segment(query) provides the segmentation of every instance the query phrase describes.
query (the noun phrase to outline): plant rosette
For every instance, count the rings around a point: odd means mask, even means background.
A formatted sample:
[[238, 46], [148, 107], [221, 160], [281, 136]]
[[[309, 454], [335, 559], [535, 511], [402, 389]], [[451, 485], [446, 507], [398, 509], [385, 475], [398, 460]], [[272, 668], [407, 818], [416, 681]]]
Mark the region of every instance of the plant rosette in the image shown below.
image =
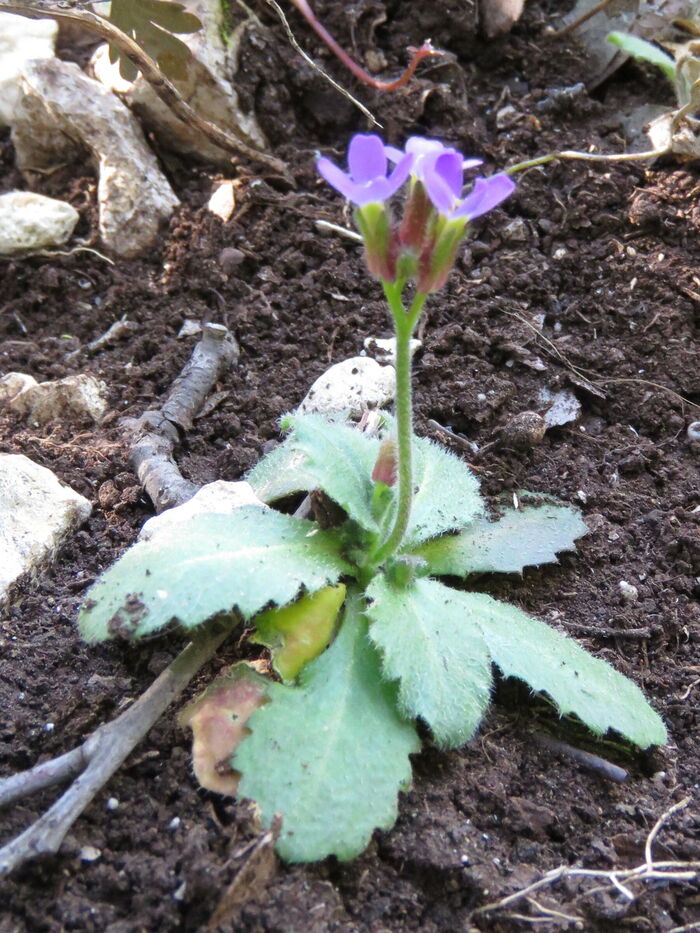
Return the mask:
[[[285, 418], [286, 439], [254, 468], [248, 480], [263, 503], [290, 502], [289, 497], [310, 494], [312, 521], [262, 506], [245, 505], [231, 515], [203, 514], [187, 520], [187, 535], [160, 537], [134, 545], [91, 588], [79, 618], [82, 635], [92, 643], [117, 635], [139, 639], [174, 623], [196, 635], [224, 613], [250, 625], [252, 640], [268, 647], [273, 674], [266, 676], [249, 664], [236, 664], [181, 716], [194, 730], [196, 772], [205, 787], [256, 801], [264, 826], [283, 816], [277, 850], [287, 861], [308, 862], [333, 855], [346, 860], [362, 852], [376, 828], [390, 829], [396, 819], [399, 793], [411, 784], [411, 756], [421, 749], [415, 721], [424, 721], [440, 748], [457, 748], [473, 737], [489, 706], [494, 668], [548, 695], [561, 715], [574, 714], [598, 736], [612, 729], [641, 748], [666, 742], [665, 725], [633, 682], [545, 623], [487, 595], [449, 584], [483, 573], [521, 573], [526, 566], [553, 563], [587, 531], [578, 510], [550, 498], [521, 496], [521, 507], [506, 510], [496, 522], [487, 517], [476, 477], [458, 457], [412, 431], [410, 340], [428, 295], [444, 284], [471, 221], [504, 201], [515, 189], [507, 175], [476, 179], [468, 196], [462, 197], [463, 173], [479, 164], [437, 141], [412, 137], [403, 152], [385, 145], [377, 135], [356, 135], [350, 143], [348, 173], [321, 157], [317, 167], [324, 178], [354, 204], [370, 272], [382, 281], [396, 333], [396, 410], [376, 438], [343, 421], [308, 415]], [[395, 202], [404, 190], [403, 212], [395, 217]]]

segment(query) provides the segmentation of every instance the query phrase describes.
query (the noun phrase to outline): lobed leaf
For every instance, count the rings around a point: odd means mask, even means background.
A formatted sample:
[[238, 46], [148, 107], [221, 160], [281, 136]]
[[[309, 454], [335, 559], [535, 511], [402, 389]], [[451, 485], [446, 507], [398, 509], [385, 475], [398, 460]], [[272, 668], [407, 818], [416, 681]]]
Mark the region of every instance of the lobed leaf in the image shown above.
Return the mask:
[[424, 541], [465, 527], [483, 512], [483, 503], [479, 491], [479, 482], [463, 461], [449, 451], [427, 438], [414, 438], [413, 451], [414, 458], [413, 481], [415, 492], [412, 504], [409, 525], [403, 549], [414, 547]]
[[561, 714], [575, 713], [594, 733], [601, 734], [612, 728], [640, 747], [665, 743], [667, 735], [663, 721], [648, 703], [640, 689], [606, 662], [589, 654], [572, 639], [515, 607], [499, 602], [484, 594], [455, 593], [466, 615], [479, 625], [492, 658], [504, 675], [516, 677], [526, 682], [533, 690], [547, 693], [555, 703]]
[[488, 707], [492, 682], [491, 661], [481, 630], [475, 620], [465, 612], [457, 592], [434, 580], [420, 579], [405, 588], [392, 587], [385, 577], [377, 576], [366, 591], [369, 601], [367, 615], [372, 623], [369, 630], [371, 640], [381, 650], [385, 677], [398, 681], [400, 710], [408, 718], [420, 717], [428, 724], [437, 743], [444, 748], [461, 746], [472, 737]]
[[340, 576], [351, 569], [340, 556], [340, 543], [330, 534], [320, 532], [315, 524], [255, 506], [244, 506], [231, 515], [205, 514], [195, 516], [183, 524], [181, 537], [156, 536], [148, 541], [135, 544], [89, 590], [79, 617], [80, 630], [86, 640], [96, 642], [118, 634], [137, 638], [159, 630], [175, 619], [186, 629], [195, 627], [218, 613], [235, 610], [248, 619], [268, 605], [285, 605], [295, 599], [302, 589], [312, 592], [337, 581]]
[[342, 859], [352, 858], [365, 848], [375, 827], [389, 828], [396, 819], [398, 790], [408, 787], [411, 777], [409, 754], [419, 751], [420, 744], [414, 727], [402, 720], [396, 708], [396, 689], [382, 680], [378, 654], [367, 638], [367, 624], [361, 613], [362, 605], [357, 595], [351, 595], [340, 631], [328, 650], [303, 669], [298, 688], [273, 683], [268, 690], [268, 703], [254, 713], [248, 723], [252, 734], [242, 742], [231, 763], [241, 774], [239, 794], [257, 801], [265, 825], [269, 826], [275, 813], [282, 813], [282, 829], [277, 848], [283, 858], [293, 862], [308, 862], [335, 855]]
[[480, 517], [458, 535], [446, 536], [427, 542], [416, 553], [427, 561], [433, 574], [463, 576], [473, 573], [493, 572], [520, 573], [527, 566], [556, 562], [558, 552], [575, 549], [575, 540], [589, 531], [577, 509], [550, 501], [538, 506], [526, 506], [521, 509], [509, 509], [495, 522]]
[[[187, 45], [172, 33], [192, 33], [202, 28], [201, 21], [181, 4], [172, 0], [112, 0], [109, 17], [112, 23], [139, 44], [147, 54], [154, 58], [165, 75], [174, 80], [186, 80], [192, 55]], [[110, 44], [109, 51], [111, 62], [119, 61], [120, 74], [125, 80], [134, 81], [139, 70], [117, 46]]]

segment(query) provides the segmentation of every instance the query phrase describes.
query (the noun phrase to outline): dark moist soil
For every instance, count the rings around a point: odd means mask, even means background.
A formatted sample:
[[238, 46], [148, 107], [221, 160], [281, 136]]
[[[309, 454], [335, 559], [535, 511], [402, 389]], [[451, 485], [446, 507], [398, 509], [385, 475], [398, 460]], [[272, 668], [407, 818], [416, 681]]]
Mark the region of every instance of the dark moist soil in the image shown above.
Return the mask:
[[[687, 797], [694, 798], [662, 831], [654, 851], [659, 860], [700, 860], [699, 747], [700, 452], [685, 431], [699, 417], [700, 179], [696, 167], [670, 161], [652, 166], [563, 163], [520, 176], [517, 195], [479, 224], [444, 292], [432, 299], [416, 371], [417, 427], [473, 462], [488, 497], [530, 488], [580, 505], [592, 532], [559, 565], [480, 583], [481, 588], [550, 622], [640, 684], [670, 727], [669, 747], [642, 755], [611, 739], [599, 742], [513, 682], [502, 684], [478, 736], [461, 750], [444, 754], [426, 742], [393, 831], [376, 833], [366, 853], [349, 864], [278, 865], [271, 882], [244, 884], [243, 902], [219, 929], [289, 932], [515, 930], [667, 931], [700, 921], [700, 885], [696, 882], [636, 884], [634, 901], [571, 879], [495, 915], [473, 913], [562, 865], [621, 870], [643, 862], [645, 837], [663, 811]], [[225, 225], [204, 209], [217, 170], [162, 157], [182, 202], [153, 252], [136, 261], [109, 263], [89, 252], [0, 263], [0, 371], [24, 371], [43, 381], [85, 371], [107, 382], [112, 410], [101, 426], [54, 422], [43, 428], [0, 414], [1, 451], [25, 453], [93, 501], [93, 517], [61, 549], [50, 569], [19, 586], [2, 617], [0, 768], [5, 775], [66, 751], [142, 692], [183, 646], [176, 634], [137, 646], [115, 643], [85, 648], [74, 623], [82, 591], [118, 557], [153, 511], [130, 469], [118, 419], [158, 405], [197, 341], [176, 337], [185, 319], [224, 322], [241, 343], [241, 362], [216, 388], [225, 395], [189, 432], [178, 459], [183, 473], [195, 483], [241, 478], [278, 434], [278, 422], [329, 364], [358, 353], [365, 337], [391, 334], [379, 287], [367, 277], [357, 245], [316, 231], [316, 219], [350, 223], [342, 202], [315, 174], [312, 157], [317, 146], [339, 158], [364, 118], [291, 51], [279, 24], [260, 7], [266, 28], [248, 31], [237, 81], [244, 105], [255, 109], [276, 154], [289, 162], [296, 190], [240, 167], [235, 216]], [[623, 150], [619, 113], [628, 103], [673, 103], [660, 78], [629, 65], [598, 92], [559, 99], [553, 92], [581, 80], [581, 52], [572, 41], [546, 38], [551, 9], [533, 2], [511, 36], [488, 45], [476, 39], [468, 4], [363, 1], [356, 5], [316, 3], [331, 30], [360, 57], [383, 55], [391, 74], [428, 34], [451, 55], [421, 67], [419, 78], [399, 93], [385, 96], [354, 84], [292, 13], [291, 23], [308, 49], [373, 110], [395, 145], [413, 132], [438, 137], [499, 167], [558, 148]], [[247, 861], [241, 852], [256, 832], [249, 807], [199, 790], [191, 772], [187, 734], [165, 716], [75, 825], [60, 855], [28, 866], [0, 885], [1, 931], [205, 930], [224, 890]], [[542, 388], [573, 390], [583, 407], [579, 421], [548, 431], [541, 445], [523, 451], [491, 442], [516, 414], [539, 408]], [[79, 235], [95, 236], [95, 178], [73, 165], [44, 178], [41, 191], [70, 200], [81, 212]], [[617, 785], [538, 744], [540, 732], [594, 752], [629, 770], [628, 782]], [[46, 793], [2, 813], [3, 841], [27, 827], [53, 797]], [[136, 327], [126, 338], [91, 357], [82, 349], [124, 314]], [[6, 132], [2, 135], [0, 191], [22, 185]], [[231, 642], [206, 677], [247, 650]], [[624, 601], [621, 580], [637, 587], [638, 601]], [[80, 860], [85, 845], [100, 850], [95, 861]], [[462, 435], [486, 449], [474, 457]]]

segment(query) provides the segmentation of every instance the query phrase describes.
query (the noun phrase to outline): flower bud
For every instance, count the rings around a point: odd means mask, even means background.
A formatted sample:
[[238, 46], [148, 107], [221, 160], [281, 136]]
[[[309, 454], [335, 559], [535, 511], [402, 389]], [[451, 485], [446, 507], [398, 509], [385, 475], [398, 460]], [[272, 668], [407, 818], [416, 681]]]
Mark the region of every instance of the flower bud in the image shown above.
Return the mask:
[[368, 267], [371, 274], [387, 282], [393, 282], [396, 278], [396, 258], [397, 248], [395, 232], [392, 228], [391, 220], [388, 211], [383, 203], [373, 202], [356, 209], [355, 216], [356, 223], [364, 242]]
[[424, 250], [421, 256], [416, 286], [419, 293], [424, 294], [440, 290], [444, 285], [454, 265], [458, 249], [466, 234], [467, 221], [462, 218], [446, 221], [442, 217], [436, 228], [434, 239]]
[[395, 485], [397, 478], [397, 471], [398, 467], [396, 439], [392, 438], [387, 438], [382, 442], [377, 459], [371, 475], [372, 481], [376, 483], [381, 482], [387, 487], [391, 487]]

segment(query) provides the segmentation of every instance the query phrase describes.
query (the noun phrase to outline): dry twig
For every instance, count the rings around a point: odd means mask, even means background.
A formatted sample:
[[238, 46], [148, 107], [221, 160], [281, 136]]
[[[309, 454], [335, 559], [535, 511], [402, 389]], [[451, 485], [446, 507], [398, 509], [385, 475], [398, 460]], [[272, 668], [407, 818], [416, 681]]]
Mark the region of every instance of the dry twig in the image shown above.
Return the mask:
[[197, 672], [214, 654], [233, 628], [236, 620], [229, 616], [223, 622], [211, 623], [179, 654], [140, 698], [115, 720], [99, 728], [79, 747], [56, 759], [0, 781], [0, 804], [5, 805], [71, 778], [76, 778], [69, 788], [35, 823], [0, 850], [0, 876], [39, 856], [57, 853], [71, 827], [101, 789]]

